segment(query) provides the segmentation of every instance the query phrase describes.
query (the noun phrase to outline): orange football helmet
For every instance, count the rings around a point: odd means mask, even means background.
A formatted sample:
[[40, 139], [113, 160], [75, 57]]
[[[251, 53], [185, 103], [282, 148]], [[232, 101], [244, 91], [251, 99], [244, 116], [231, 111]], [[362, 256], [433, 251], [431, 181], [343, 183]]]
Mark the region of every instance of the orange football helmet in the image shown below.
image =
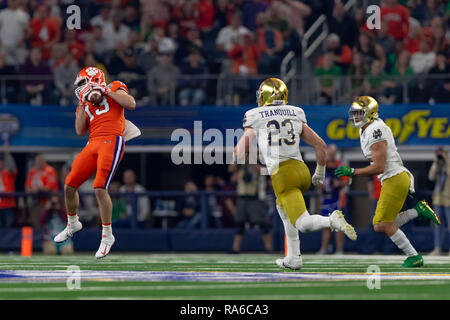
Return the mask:
[[78, 74], [74, 82], [75, 87], [76, 86], [75, 90], [75, 94], [78, 99], [80, 99], [80, 96], [81, 92], [85, 86], [94, 83], [102, 86], [106, 86], [105, 77], [104, 73], [99, 69], [95, 67], [84, 67]]
[[104, 73], [99, 69], [95, 67], [84, 67], [78, 74], [76, 79], [75, 80], [74, 84], [76, 87], [80, 87], [85, 85], [91, 82], [104, 86], [106, 86], [105, 77]]

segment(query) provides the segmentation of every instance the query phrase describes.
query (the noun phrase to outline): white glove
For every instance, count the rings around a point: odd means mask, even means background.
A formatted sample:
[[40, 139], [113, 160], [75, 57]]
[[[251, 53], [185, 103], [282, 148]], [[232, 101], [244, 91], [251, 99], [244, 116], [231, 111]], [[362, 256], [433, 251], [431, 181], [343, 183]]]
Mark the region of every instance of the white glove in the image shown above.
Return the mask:
[[139, 128], [134, 125], [131, 121], [127, 120], [125, 120], [125, 128], [123, 132], [123, 137], [125, 141], [125, 142], [130, 140], [136, 137], [141, 135], [141, 132]]
[[325, 175], [326, 167], [324, 166], [317, 165], [315, 171], [314, 175], [312, 177], [312, 184], [315, 186], [320, 185], [318, 184], [323, 184], [325, 177]]
[[77, 88], [75, 91], [75, 93], [81, 103], [85, 104], [87, 99], [87, 97], [90, 92], [92, 88], [90, 84], [86, 84], [85, 86]]

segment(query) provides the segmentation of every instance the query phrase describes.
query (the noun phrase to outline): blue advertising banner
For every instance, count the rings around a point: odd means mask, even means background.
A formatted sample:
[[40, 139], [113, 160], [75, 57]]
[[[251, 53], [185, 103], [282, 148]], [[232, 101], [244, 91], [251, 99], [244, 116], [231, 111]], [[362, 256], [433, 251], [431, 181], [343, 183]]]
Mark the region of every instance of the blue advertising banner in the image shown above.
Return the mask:
[[[138, 146], [167, 146], [179, 144], [180, 140], [175, 133], [186, 132], [191, 134], [193, 140], [198, 138], [203, 145], [207, 145], [213, 136], [220, 133], [224, 136], [234, 133], [241, 134], [242, 124], [242, 120], [245, 113], [251, 107], [224, 107], [210, 106], [188, 107], [162, 107], [140, 106], [134, 111], [126, 111], [126, 117], [142, 130], [142, 136], [132, 140], [127, 144]], [[80, 137], [76, 135], [74, 127], [75, 115], [75, 108], [55, 106], [48, 106], [9, 105], [0, 107], [0, 132], [10, 132], [10, 146], [83, 147], [88, 139], [87, 135]], [[450, 113], [450, 104], [445, 104], [430, 106], [425, 104], [393, 105], [380, 107], [380, 117], [390, 126], [397, 141], [398, 145], [445, 145], [449, 144], [450, 131], [448, 117]], [[339, 147], [359, 147], [359, 132], [348, 123], [348, 106], [303, 106], [309, 126], [313, 128], [327, 143], [334, 143]]]

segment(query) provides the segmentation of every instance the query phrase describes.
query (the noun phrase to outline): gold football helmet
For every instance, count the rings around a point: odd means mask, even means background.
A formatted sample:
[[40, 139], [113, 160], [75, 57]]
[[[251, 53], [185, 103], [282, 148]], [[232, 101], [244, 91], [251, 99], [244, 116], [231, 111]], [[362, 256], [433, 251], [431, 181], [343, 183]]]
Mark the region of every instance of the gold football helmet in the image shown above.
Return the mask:
[[262, 82], [258, 89], [256, 93], [257, 103], [259, 107], [271, 105], [276, 105], [287, 104], [288, 92], [287, 87], [283, 81], [277, 78], [268, 78]]
[[349, 110], [349, 120], [355, 128], [360, 128], [364, 125], [378, 118], [378, 107], [379, 109], [378, 103], [375, 99], [369, 96], [360, 96], [353, 102]]

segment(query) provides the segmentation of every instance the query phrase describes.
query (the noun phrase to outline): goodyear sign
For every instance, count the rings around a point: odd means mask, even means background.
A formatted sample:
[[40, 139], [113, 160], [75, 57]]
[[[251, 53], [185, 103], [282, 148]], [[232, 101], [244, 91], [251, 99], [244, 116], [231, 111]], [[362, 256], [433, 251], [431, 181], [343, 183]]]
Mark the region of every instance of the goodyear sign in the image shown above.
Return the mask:
[[[447, 145], [450, 141], [450, 129], [448, 117], [450, 113], [450, 105], [429, 106], [411, 105], [397, 105], [393, 106], [381, 106], [379, 112], [380, 116], [391, 129], [398, 145]], [[326, 107], [330, 113], [323, 113], [322, 119], [328, 114], [333, 114], [324, 121], [317, 119], [312, 120], [310, 124], [314, 129], [319, 128], [317, 131], [322, 133], [322, 135], [328, 143], [334, 143], [342, 147], [349, 147], [359, 144], [359, 129], [353, 128], [348, 121], [347, 112], [349, 108], [339, 107], [333, 111]], [[341, 111], [345, 117], [337, 117], [336, 111]], [[309, 118], [316, 113], [311, 111]], [[320, 128], [321, 121], [325, 128]]]

